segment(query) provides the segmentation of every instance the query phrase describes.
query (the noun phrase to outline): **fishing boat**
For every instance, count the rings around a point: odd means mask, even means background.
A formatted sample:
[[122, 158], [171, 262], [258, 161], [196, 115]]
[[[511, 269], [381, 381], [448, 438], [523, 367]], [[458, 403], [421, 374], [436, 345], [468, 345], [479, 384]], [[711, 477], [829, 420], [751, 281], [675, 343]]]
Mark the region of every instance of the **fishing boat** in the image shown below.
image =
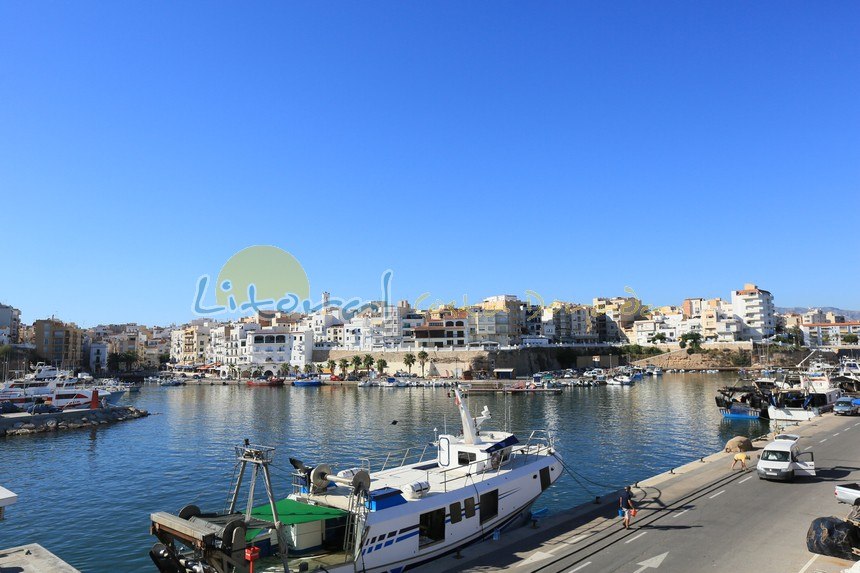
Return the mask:
[[[274, 456], [273, 448], [246, 444], [236, 449], [241, 466], [225, 513], [204, 513], [196, 506], [186, 506], [176, 515], [160, 512], [151, 515], [151, 532], [160, 540], [149, 553], [161, 573], [184, 573], [189, 570], [220, 573], [249, 571], [247, 557], [259, 571], [324, 571], [330, 573], [368, 573], [401, 572], [458, 550], [468, 544], [492, 536], [505, 527], [524, 522], [534, 501], [561, 476], [564, 466], [555, 449], [550, 433], [534, 430], [524, 444], [509, 432], [481, 429], [491, 415], [486, 406], [479, 416], [473, 418], [458, 389], [453, 389], [462, 424], [462, 435], [442, 434], [432, 443], [402, 452], [380, 456], [380, 463], [368, 460], [360, 466], [339, 471], [324, 462], [311, 466], [291, 457], [290, 462], [294, 469], [292, 495], [278, 501], [273, 494], [268, 470]], [[269, 503], [259, 506], [253, 504], [254, 482], [262, 475]], [[238, 500], [243, 483], [251, 490], [243, 512]], [[253, 465], [253, 476], [248, 480], [245, 468]]]
[[807, 421], [833, 409], [836, 401], [842, 394], [841, 390], [837, 388], [832, 388], [822, 391], [814, 391], [808, 388], [800, 388], [796, 389], [776, 389], [770, 399], [770, 404], [768, 408], [768, 416], [771, 420], [786, 421]]
[[293, 381], [293, 386], [300, 387], [315, 387], [322, 386], [322, 381], [318, 378], [306, 378], [304, 379], [297, 379]]
[[268, 378], [264, 377], [246, 380], [246, 384], [249, 386], [256, 387], [281, 387], [285, 385], [285, 379], [273, 376]]
[[740, 386], [728, 386], [718, 389], [718, 394], [715, 398], [716, 403], [723, 417], [729, 419], [753, 419], [768, 418], [769, 393], [765, 394], [757, 385], [742, 385]]

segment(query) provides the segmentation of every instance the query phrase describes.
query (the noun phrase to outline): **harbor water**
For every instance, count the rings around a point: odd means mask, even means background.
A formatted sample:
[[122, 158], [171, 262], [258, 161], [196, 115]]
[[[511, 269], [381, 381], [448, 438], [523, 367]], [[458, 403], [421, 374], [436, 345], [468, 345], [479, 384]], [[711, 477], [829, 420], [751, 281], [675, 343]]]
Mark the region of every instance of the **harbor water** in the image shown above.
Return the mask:
[[[154, 413], [149, 418], [108, 426], [62, 433], [0, 438], [0, 484], [20, 495], [0, 526], [0, 548], [37, 542], [83, 571], [155, 571], [147, 554], [155, 539], [148, 534], [150, 512], [174, 511], [191, 502], [205, 509], [223, 509], [234, 470], [233, 446], [248, 438], [254, 443], [276, 446], [273, 479], [276, 496], [290, 493], [290, 455], [310, 465], [326, 462], [339, 469], [356, 466], [358, 458], [433, 442], [435, 432], [459, 431], [459, 419], [447, 388], [363, 388], [331, 386], [316, 388], [253, 388], [218, 384], [168, 388], [148, 387], [123, 401]], [[768, 431], [766, 422], [722, 419], [713, 400], [718, 386], [734, 381], [733, 375], [667, 374], [661, 378], [646, 379], [631, 387], [570, 388], [559, 395], [475, 395], [468, 400], [474, 415], [487, 405], [494, 417], [484, 428], [509, 426], [524, 441], [530, 429], [552, 430], [559, 451], [576, 475], [564, 475], [535, 505], [556, 511], [593, 500], [595, 496], [718, 451], [733, 435], [760, 435]]]

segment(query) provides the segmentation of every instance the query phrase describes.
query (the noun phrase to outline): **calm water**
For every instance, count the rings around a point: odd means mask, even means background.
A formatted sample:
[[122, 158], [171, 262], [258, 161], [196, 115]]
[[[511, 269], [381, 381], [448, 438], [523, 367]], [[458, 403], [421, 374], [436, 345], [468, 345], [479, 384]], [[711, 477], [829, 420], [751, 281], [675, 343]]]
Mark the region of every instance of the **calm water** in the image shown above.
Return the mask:
[[[90, 430], [81, 430], [52, 435], [0, 438], [0, 484], [19, 494], [19, 503], [9, 509], [6, 521], [0, 523], [0, 548], [37, 541], [83, 571], [155, 571], [147, 554], [155, 539], [148, 534], [149, 513], [160, 510], [174, 511], [192, 502], [206, 509], [223, 509], [234, 464], [232, 447], [248, 437], [252, 442], [276, 446], [274, 487], [279, 497], [290, 493], [287, 456], [297, 457], [309, 465], [325, 462], [350, 468], [359, 456], [431, 442], [434, 428], [456, 430], [459, 419], [446, 389], [314, 388], [252, 388], [232, 386], [191, 386], [172, 388], [149, 387], [127, 401], [156, 414], [148, 418]], [[718, 375], [685, 374], [645, 380], [632, 387], [571, 388], [559, 396], [473, 396], [470, 404], [474, 414], [487, 404], [495, 417], [483, 427], [502, 427], [508, 407], [511, 428], [524, 438], [531, 427], [554, 430], [562, 457], [583, 477], [578, 482], [566, 476], [542, 495], [536, 507], [566, 508], [589, 500], [613, 487], [639, 480], [718, 450], [734, 435], [760, 435], [767, 430], [757, 421], [723, 421], [713, 402], [716, 387], [733, 379]]]

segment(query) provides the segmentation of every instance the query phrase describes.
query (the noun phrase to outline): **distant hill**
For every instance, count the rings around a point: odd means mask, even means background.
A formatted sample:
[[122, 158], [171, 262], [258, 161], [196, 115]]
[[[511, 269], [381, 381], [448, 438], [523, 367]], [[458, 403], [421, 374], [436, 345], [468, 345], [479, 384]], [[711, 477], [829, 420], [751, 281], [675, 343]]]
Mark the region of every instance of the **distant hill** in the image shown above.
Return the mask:
[[819, 308], [823, 313], [832, 312], [836, 314], [844, 316], [846, 320], [853, 321], [860, 320], [860, 311], [856, 310], [846, 310], [834, 307], [776, 307], [776, 311], [780, 313], [787, 313], [791, 312], [801, 314], [806, 312], [814, 308]]

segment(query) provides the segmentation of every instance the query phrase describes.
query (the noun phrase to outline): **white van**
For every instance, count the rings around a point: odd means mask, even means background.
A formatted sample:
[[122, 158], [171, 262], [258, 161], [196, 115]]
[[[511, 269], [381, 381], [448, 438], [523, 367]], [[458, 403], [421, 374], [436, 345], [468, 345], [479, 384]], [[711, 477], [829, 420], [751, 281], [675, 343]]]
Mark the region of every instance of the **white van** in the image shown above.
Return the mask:
[[782, 480], [791, 481], [797, 476], [815, 476], [814, 456], [812, 451], [802, 452], [798, 445], [799, 436], [792, 434], [778, 434], [774, 441], [768, 444], [761, 453], [757, 466], [757, 472], [760, 479]]

